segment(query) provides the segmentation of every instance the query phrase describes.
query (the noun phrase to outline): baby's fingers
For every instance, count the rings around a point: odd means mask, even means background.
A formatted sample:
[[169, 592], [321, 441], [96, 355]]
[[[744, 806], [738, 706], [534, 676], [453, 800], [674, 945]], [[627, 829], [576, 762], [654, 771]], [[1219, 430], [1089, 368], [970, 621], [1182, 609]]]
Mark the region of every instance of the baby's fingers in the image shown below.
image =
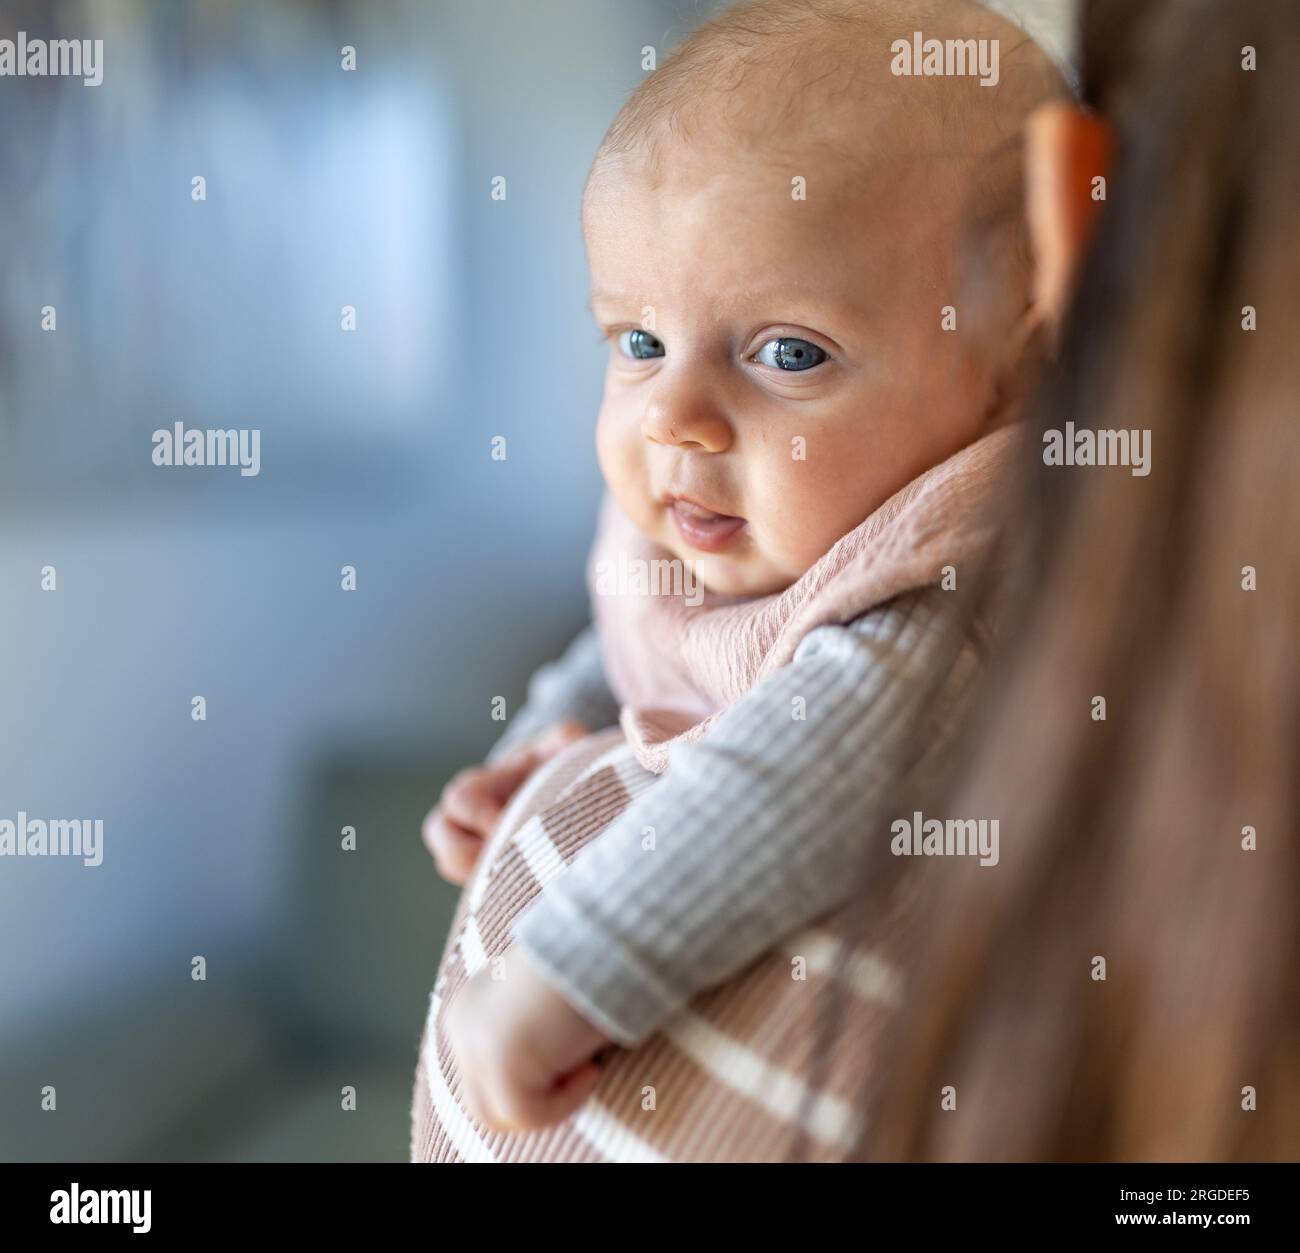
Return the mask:
[[592, 1060], [574, 1069], [557, 1082], [556, 1088], [541, 1100], [538, 1107], [538, 1126], [549, 1126], [561, 1121], [579, 1109], [588, 1099], [598, 1084], [602, 1073], [601, 1066]]
[[450, 822], [485, 839], [491, 832], [503, 808], [493, 785], [493, 772], [482, 768], [475, 768], [456, 775], [445, 788], [441, 800], [441, 809]]
[[541, 1092], [506, 1083], [493, 1093], [476, 1092], [476, 1115], [492, 1129], [515, 1133], [523, 1133], [543, 1129], [557, 1124], [579, 1109], [586, 1101], [599, 1082], [602, 1069], [594, 1061], [582, 1064], [558, 1081], [549, 1092]]
[[427, 848], [433, 854], [438, 873], [451, 883], [464, 886], [485, 846], [482, 838], [447, 821], [439, 807], [427, 816], [422, 827], [422, 836]]

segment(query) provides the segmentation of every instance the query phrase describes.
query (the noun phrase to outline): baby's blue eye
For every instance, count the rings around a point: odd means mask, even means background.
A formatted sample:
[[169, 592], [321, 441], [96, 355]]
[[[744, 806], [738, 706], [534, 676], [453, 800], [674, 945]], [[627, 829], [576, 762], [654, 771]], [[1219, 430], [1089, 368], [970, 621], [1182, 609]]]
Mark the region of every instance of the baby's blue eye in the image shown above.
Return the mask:
[[828, 354], [816, 345], [806, 340], [795, 338], [778, 338], [767, 341], [756, 354], [756, 359], [763, 364], [786, 371], [802, 371], [816, 367], [828, 359]]
[[618, 338], [618, 346], [623, 355], [638, 360], [645, 360], [665, 355], [664, 346], [655, 336], [642, 329], [634, 329], [621, 332]]

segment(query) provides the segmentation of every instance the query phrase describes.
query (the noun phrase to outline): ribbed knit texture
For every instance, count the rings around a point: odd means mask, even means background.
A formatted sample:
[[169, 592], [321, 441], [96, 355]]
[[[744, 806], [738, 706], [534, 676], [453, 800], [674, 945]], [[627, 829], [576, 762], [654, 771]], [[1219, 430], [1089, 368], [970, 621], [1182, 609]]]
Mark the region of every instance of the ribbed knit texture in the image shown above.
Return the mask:
[[900, 900], [878, 920], [848, 965], [848, 990], [824, 1074], [812, 1074], [822, 1006], [850, 922], [844, 910], [781, 942], [726, 984], [703, 993], [640, 1047], [611, 1052], [596, 1091], [580, 1110], [555, 1127], [522, 1135], [487, 1131], [470, 1116], [462, 1103], [459, 1073], [442, 1031], [444, 1010], [466, 979], [511, 947], [510, 922], [635, 796], [658, 778], [640, 766], [617, 730], [584, 740], [553, 761], [529, 790], [533, 804], [556, 796], [540, 813], [523, 803], [513, 804], [494, 834], [462, 897], [433, 993], [416, 1075], [411, 1144], [412, 1161], [777, 1161], [786, 1158], [807, 1099], [807, 1160], [838, 1160], [848, 1152], [861, 1128], [860, 1084], [869, 1077], [873, 1050], [900, 991], [894, 963], [906, 940], [906, 908]]
[[[513, 923], [514, 938], [570, 1004], [610, 1039], [628, 1048], [642, 1043], [698, 991], [720, 984], [758, 957], [779, 936], [793, 934], [847, 901], [866, 841], [882, 836], [871, 820], [886, 801], [901, 770], [916, 771], [923, 757], [940, 755], [979, 658], [978, 641], [970, 639], [954, 666], [949, 659], [952, 593], [933, 588], [905, 595], [845, 626], [820, 626], [806, 637], [790, 664], [758, 685], [723, 714], [700, 741], [675, 746], [671, 766], [657, 786], [645, 789]], [[929, 719], [923, 735], [912, 723], [921, 703]], [[928, 698], [938, 674], [943, 682], [937, 700]]]

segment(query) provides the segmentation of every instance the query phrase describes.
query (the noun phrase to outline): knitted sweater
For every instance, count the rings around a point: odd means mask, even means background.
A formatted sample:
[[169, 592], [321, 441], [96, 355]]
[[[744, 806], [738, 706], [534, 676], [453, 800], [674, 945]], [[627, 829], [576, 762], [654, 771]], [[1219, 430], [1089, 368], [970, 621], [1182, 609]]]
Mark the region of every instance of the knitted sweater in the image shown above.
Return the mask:
[[[879, 949], [844, 943], [833, 919], [850, 894], [868, 823], [899, 763], [894, 744], [925, 681], [946, 593], [936, 588], [894, 597], [843, 626], [818, 625], [817, 613], [829, 598], [851, 603], [832, 569], [829, 594], [806, 596], [782, 616], [756, 620], [771, 641], [796, 612], [812, 627], [794, 647], [793, 657], [707, 723], [708, 734], [677, 735], [668, 752], [611, 735], [583, 742], [526, 787], [501, 823], [464, 895], [431, 1002], [417, 1087], [411, 1154], [418, 1160], [478, 1155], [569, 1160], [609, 1154], [692, 1156], [712, 1102], [753, 1104], [756, 1094], [736, 1091], [735, 1079], [769, 1068], [763, 1092], [811, 1093], [805, 1068], [818, 1020], [809, 1000], [824, 993], [828, 954], [844, 951], [850, 955], [849, 987], [872, 989], [865, 1012], [874, 1020], [889, 1002], [892, 977]], [[539, 1138], [487, 1136], [460, 1111], [455, 1065], [439, 1037], [440, 1009], [479, 965], [506, 952], [513, 940], [523, 946], [576, 1008], [635, 1056], [670, 1061], [673, 1047], [696, 1057], [695, 1081], [675, 1084], [678, 1100], [689, 1091], [693, 1117], [665, 1137], [665, 1119], [648, 1123], [629, 1107], [622, 1052], [606, 1063], [601, 1085], [589, 1106], [565, 1125], [582, 1145], [553, 1130]], [[975, 522], [974, 508], [1008, 441], [966, 454], [963, 466], [930, 473], [944, 495], [909, 489], [913, 515], [874, 535], [868, 559], [893, 542], [900, 555], [874, 569], [876, 586], [888, 588], [895, 572], [934, 569], [935, 551], [971, 552], [972, 537], [955, 540], [938, 523]], [[559, 683], [554, 668], [537, 682], [521, 727], [573, 713], [565, 698], [598, 710], [603, 695], [593, 651], [581, 640], [565, 663], [574, 681]], [[853, 1135], [848, 1105], [831, 1119], [820, 1153], [843, 1152]], [[795, 1111], [785, 1102], [777, 1110], [731, 1110], [789, 1136]], [[630, 1124], [583, 1136], [581, 1123], [608, 1118], [611, 1107], [632, 1113]], [[968, 654], [949, 677], [948, 699], [963, 692], [974, 662]], [[745, 1137], [723, 1156], [745, 1156], [761, 1143]], [[794, 937], [793, 978], [788, 945], [771, 948], [778, 936]], [[801, 702], [805, 716], [791, 718], [791, 700]], [[732, 1020], [726, 1006], [743, 1006], [743, 1018]]]

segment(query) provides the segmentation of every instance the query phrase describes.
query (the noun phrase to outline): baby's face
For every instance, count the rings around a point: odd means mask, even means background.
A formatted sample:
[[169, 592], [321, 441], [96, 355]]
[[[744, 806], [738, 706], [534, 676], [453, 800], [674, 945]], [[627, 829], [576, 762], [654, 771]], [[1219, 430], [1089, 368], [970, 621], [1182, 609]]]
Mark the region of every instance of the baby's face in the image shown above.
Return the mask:
[[[687, 146], [671, 155], [659, 182], [631, 157], [596, 170], [584, 203], [584, 228], [592, 279], [592, 309], [609, 342], [609, 360], [597, 438], [601, 468], [617, 502], [646, 536], [695, 567], [707, 588], [727, 595], [761, 595], [784, 589], [899, 488], [982, 433], [991, 407], [990, 371], [974, 358], [962, 330], [941, 330], [944, 305], [958, 305], [952, 267], [958, 196], [935, 172], [895, 162], [851, 186], [834, 157], [767, 160], [713, 146]], [[795, 176], [805, 179], [806, 199], [791, 195]]]

